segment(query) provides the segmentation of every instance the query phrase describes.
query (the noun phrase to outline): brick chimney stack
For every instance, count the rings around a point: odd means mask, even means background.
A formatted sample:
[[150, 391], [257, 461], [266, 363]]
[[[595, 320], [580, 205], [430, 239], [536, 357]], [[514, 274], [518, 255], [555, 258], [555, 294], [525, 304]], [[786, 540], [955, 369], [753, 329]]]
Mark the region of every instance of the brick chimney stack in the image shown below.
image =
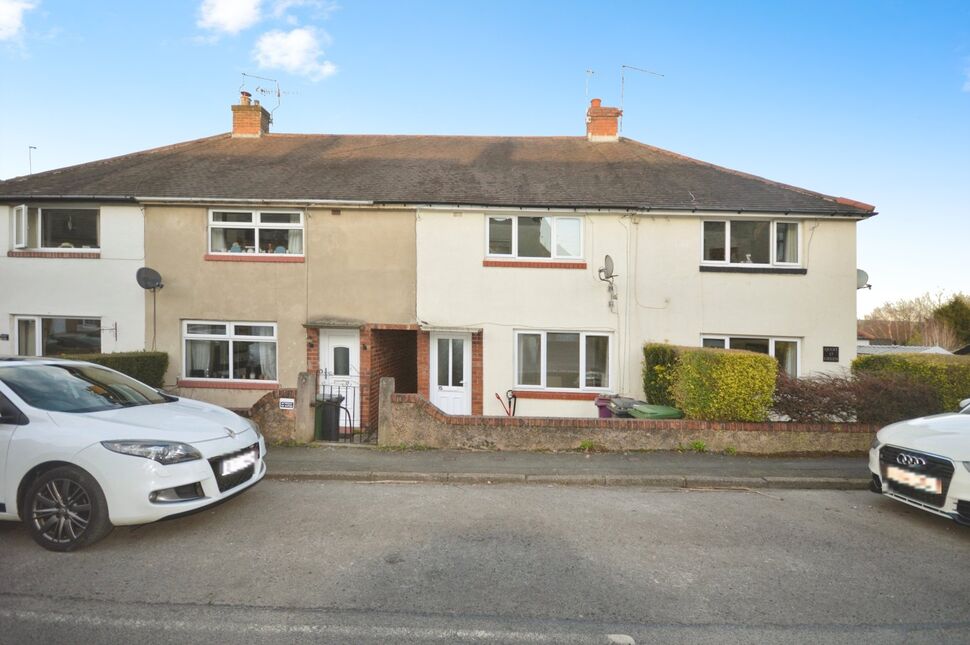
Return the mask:
[[613, 107], [602, 107], [600, 98], [593, 98], [588, 109], [586, 118], [587, 128], [587, 140], [594, 142], [613, 142], [618, 141], [618, 121], [623, 111]]
[[258, 101], [252, 101], [250, 92], [242, 91], [239, 104], [231, 106], [233, 118], [232, 137], [258, 137], [269, 133], [269, 127], [271, 120], [270, 113], [261, 106]]

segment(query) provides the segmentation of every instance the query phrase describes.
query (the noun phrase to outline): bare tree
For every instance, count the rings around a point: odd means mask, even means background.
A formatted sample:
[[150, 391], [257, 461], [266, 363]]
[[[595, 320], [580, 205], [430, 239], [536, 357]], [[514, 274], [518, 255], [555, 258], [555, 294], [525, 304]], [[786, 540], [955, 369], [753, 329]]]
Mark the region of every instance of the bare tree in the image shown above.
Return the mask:
[[960, 345], [958, 336], [947, 322], [934, 316], [935, 311], [950, 300], [942, 291], [934, 294], [928, 292], [913, 299], [902, 299], [881, 305], [865, 316], [865, 329], [874, 336], [890, 340], [893, 344], [904, 345], [938, 345], [947, 349], [954, 349]]

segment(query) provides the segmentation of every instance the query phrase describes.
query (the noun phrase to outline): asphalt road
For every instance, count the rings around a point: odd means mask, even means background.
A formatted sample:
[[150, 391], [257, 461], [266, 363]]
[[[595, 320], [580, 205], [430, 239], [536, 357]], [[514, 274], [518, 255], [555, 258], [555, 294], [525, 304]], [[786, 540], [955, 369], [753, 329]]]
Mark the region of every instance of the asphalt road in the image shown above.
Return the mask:
[[188, 518], [135, 528], [117, 528], [105, 541], [77, 554], [53, 554], [34, 546], [20, 524], [0, 523], [0, 643], [565, 643], [970, 643], [970, 530], [863, 491], [701, 491], [656, 489], [274, 481], [263, 483], [228, 504]]

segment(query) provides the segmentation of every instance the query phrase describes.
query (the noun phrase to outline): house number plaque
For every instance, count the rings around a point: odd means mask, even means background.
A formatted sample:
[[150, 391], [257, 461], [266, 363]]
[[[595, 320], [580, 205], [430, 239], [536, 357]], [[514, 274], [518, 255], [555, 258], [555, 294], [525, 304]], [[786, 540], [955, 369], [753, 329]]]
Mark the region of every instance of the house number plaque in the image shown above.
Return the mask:
[[839, 346], [823, 346], [823, 362], [839, 362]]

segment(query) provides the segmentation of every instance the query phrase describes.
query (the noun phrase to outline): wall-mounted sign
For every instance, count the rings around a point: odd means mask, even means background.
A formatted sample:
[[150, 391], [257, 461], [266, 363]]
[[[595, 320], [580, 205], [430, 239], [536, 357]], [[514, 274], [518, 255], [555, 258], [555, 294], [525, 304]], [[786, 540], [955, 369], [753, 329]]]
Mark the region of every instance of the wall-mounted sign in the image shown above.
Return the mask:
[[295, 409], [295, 399], [291, 398], [279, 398], [279, 409], [286, 410], [290, 410]]
[[0, 333], [0, 341], [8, 341], [9, 339], [9, 334], [5, 333]]
[[839, 362], [839, 346], [823, 346], [823, 362]]

